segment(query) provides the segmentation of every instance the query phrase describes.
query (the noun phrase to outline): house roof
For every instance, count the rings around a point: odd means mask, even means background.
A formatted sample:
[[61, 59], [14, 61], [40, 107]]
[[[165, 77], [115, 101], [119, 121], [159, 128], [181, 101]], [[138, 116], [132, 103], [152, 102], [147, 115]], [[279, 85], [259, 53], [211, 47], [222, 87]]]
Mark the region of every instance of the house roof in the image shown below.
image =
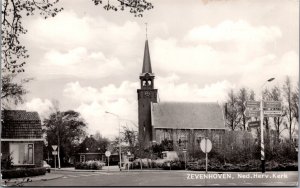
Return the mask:
[[16, 121], [40, 121], [40, 118], [37, 112], [27, 112], [24, 110], [4, 110], [2, 114], [3, 116], [3, 120]]
[[225, 129], [224, 116], [221, 107], [216, 103], [197, 103], [175, 102], [165, 102], [161, 103], [151, 103], [151, 116], [152, 124], [154, 128], [187, 129]]
[[42, 138], [42, 134], [41, 121], [39, 116], [37, 112], [27, 112], [24, 110], [5, 110], [3, 111], [2, 112], [2, 127], [1, 138], [18, 139], [38, 138]]

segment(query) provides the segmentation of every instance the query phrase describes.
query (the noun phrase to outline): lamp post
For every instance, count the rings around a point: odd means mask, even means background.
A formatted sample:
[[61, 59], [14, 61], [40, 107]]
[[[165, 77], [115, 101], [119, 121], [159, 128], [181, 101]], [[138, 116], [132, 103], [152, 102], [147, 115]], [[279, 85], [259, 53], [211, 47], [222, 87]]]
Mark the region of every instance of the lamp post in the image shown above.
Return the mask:
[[119, 142], [119, 160], [120, 160], [119, 164], [120, 172], [121, 170], [121, 142], [120, 127], [120, 116], [116, 114], [106, 111], [104, 112], [107, 113], [117, 117], [118, 118], [119, 130], [119, 140], [118, 138]]
[[264, 143], [264, 139], [263, 132], [264, 134], [263, 125], [264, 116], [263, 111], [263, 86], [268, 82], [270, 82], [274, 80], [276, 78], [271, 78], [267, 80], [261, 87], [261, 93], [260, 110], [260, 117], [261, 123], [260, 121], [261, 137], [261, 161], [262, 169], [262, 173], [265, 173], [265, 156]]

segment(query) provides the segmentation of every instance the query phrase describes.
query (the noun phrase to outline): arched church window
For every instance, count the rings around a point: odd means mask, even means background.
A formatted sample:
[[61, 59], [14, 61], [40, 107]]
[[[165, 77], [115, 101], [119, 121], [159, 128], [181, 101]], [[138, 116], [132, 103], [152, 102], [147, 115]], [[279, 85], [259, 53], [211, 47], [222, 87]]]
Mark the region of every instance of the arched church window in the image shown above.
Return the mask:
[[146, 86], [147, 82], [148, 81], [143, 80], [143, 86]]
[[147, 85], [150, 86], [151, 86], [152, 82], [153, 81], [149, 80]]

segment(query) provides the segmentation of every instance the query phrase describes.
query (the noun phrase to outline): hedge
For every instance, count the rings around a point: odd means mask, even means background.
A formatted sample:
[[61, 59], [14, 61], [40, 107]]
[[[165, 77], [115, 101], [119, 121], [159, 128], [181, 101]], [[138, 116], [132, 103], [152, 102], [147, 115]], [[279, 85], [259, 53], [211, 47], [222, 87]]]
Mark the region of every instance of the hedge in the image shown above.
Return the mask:
[[101, 170], [102, 168], [105, 164], [105, 163], [98, 161], [87, 161], [85, 162], [80, 162], [75, 164], [75, 169], [79, 169], [92, 170]]
[[[215, 162], [210, 162], [208, 165], [208, 170], [211, 171], [225, 171], [246, 172], [254, 172], [261, 171], [261, 161], [257, 160], [251, 160], [247, 163], [234, 164], [226, 163], [228, 164], [223, 164]], [[266, 162], [266, 170], [269, 171], [298, 171], [298, 163], [278, 163], [274, 161], [270, 161]], [[187, 168], [190, 170], [199, 171], [205, 171], [205, 163], [202, 163], [202, 161], [199, 161], [198, 164], [194, 164], [190, 165], [189, 164]]]
[[27, 177], [43, 175], [47, 174], [46, 173], [46, 168], [42, 167], [38, 167], [40, 168], [20, 168], [7, 170], [3, 170], [1, 171], [3, 180], [4, 179], [17, 178]]

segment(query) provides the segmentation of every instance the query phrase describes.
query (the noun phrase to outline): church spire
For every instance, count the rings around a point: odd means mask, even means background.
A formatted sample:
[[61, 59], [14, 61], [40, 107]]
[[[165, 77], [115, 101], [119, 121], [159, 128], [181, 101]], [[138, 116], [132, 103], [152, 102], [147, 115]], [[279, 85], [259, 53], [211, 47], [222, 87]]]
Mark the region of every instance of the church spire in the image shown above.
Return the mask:
[[149, 50], [148, 41], [147, 39], [145, 43], [144, 55], [143, 64], [142, 73], [152, 73], [151, 63]]

